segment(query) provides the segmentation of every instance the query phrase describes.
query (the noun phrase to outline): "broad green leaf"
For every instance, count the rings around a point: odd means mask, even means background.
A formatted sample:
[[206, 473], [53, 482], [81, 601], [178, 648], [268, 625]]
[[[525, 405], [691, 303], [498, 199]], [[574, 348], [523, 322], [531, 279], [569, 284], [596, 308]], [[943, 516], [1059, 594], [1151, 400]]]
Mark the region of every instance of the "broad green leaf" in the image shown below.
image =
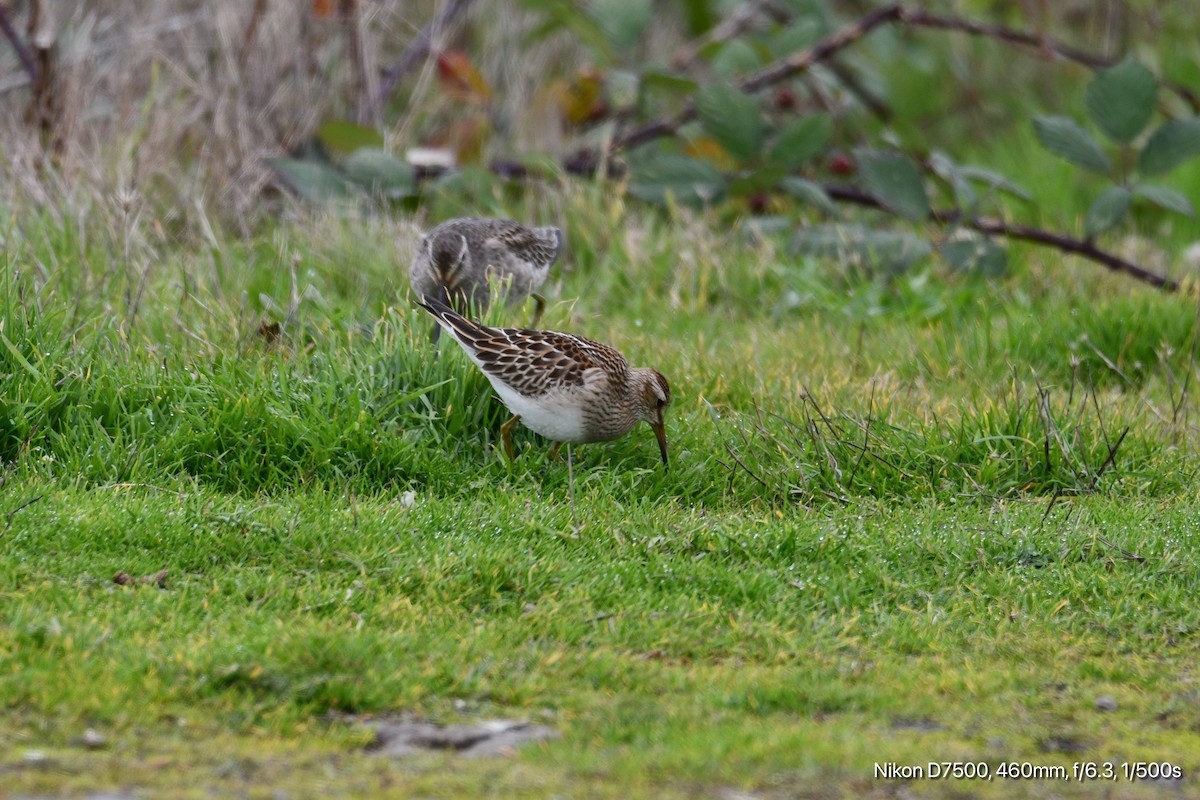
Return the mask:
[[1184, 120], [1174, 120], [1166, 122], [1151, 135], [1139, 157], [1138, 168], [1142, 175], [1157, 175], [1168, 171], [1179, 164], [1200, 154], [1200, 116]]
[[910, 157], [899, 153], [864, 149], [855, 150], [860, 175], [867, 190], [877, 198], [885, 208], [905, 218], [915, 221], [925, 220], [930, 215], [931, 211], [920, 168]]
[[690, 36], [696, 37], [708, 30], [719, 21], [720, 17], [716, 0], [683, 0], [682, 4], [688, 32]]
[[978, 202], [978, 196], [967, 180], [962, 174], [957, 164], [945, 154], [939, 151], [933, 151], [928, 158], [928, 164], [933, 173], [943, 179], [953, 190], [957, 207], [966, 210], [972, 210]]
[[823, 188], [815, 182], [794, 176], [787, 176], [779, 183], [783, 189], [807, 204], [815, 206], [831, 216], [837, 216], [837, 208]]
[[728, 84], [713, 83], [702, 87], [695, 99], [698, 116], [705, 130], [733, 156], [746, 163], [758, 157], [763, 146], [764, 128], [757, 101]]
[[1164, 209], [1182, 214], [1191, 218], [1196, 216], [1194, 208], [1190, 200], [1180, 192], [1169, 188], [1157, 185], [1139, 185], [1134, 188], [1134, 194]]
[[531, 41], [558, 34], [565, 29], [576, 37], [595, 55], [604, 63], [610, 63], [613, 59], [612, 47], [605, 31], [593, 18], [579, 9], [573, 0], [525, 0], [525, 4], [533, 11], [540, 12], [546, 17], [545, 21], [531, 30], [527, 37]]
[[331, 120], [321, 125], [316, 132], [316, 137], [329, 153], [348, 154], [365, 147], [383, 148], [383, 135], [375, 129], [343, 120]]
[[326, 163], [288, 158], [268, 159], [268, 165], [288, 187], [306, 199], [316, 203], [322, 203], [332, 200], [343, 199], [351, 195], [350, 186], [338, 172]]
[[720, 45], [710, 60], [713, 70], [721, 79], [730, 81], [758, 70], [762, 66], [763, 61], [753, 47], [742, 38], [736, 38]]
[[669, 153], [649, 158], [634, 166], [629, 186], [629, 193], [641, 199], [666, 205], [670, 196], [677, 202], [690, 205], [698, 205], [715, 202], [723, 196], [726, 186], [726, 180], [723, 174], [710, 164], [676, 153]]
[[970, 239], [948, 242], [940, 248], [940, 255], [950, 268], [956, 271], [992, 277], [1003, 275], [1007, 268], [1007, 251], [1002, 247], [986, 239]]
[[1090, 239], [1114, 227], [1121, 222], [1128, 212], [1132, 197], [1130, 191], [1124, 187], [1118, 186], [1111, 186], [1099, 195], [1091, 205], [1085, 219], [1085, 235]]
[[1025, 188], [1003, 175], [990, 169], [969, 165], [958, 165], [958, 173], [967, 179], [984, 182], [991, 188], [1003, 191], [1025, 201], [1032, 201], [1032, 196]]
[[822, 26], [819, 21], [810, 17], [797, 19], [787, 27], [781, 30], [770, 38], [769, 45], [772, 56], [776, 59], [783, 58], [791, 54], [804, 49], [815, 43], [821, 37]]
[[880, 268], [893, 273], [903, 272], [930, 255], [932, 248], [926, 240], [908, 233], [885, 230], [878, 230], [852, 225], [823, 224], [802, 228], [794, 235], [790, 244], [792, 251], [824, 258], [832, 258], [842, 262]]
[[825, 114], [817, 114], [791, 120], [779, 133], [771, 146], [769, 161], [787, 171], [795, 170], [810, 159], [824, 150], [832, 134], [833, 126], [829, 116]]
[[374, 195], [381, 195], [391, 198], [398, 198], [412, 195], [414, 191], [414, 171], [409, 164], [378, 148], [363, 148], [354, 152], [343, 161], [341, 166], [347, 178], [354, 183], [364, 188]]
[[1088, 131], [1069, 118], [1058, 116], [1046, 117], [1034, 117], [1033, 122], [1038, 139], [1047, 150], [1085, 169], [1102, 174], [1108, 174], [1111, 170], [1111, 161]]
[[655, 89], [678, 94], [691, 94], [697, 91], [699, 87], [697, 82], [689, 78], [668, 72], [652, 70], [643, 73], [641, 77], [642, 83], [647, 89]]
[[1157, 87], [1157, 82], [1152, 72], [1128, 56], [1117, 65], [1097, 72], [1086, 89], [1085, 102], [1090, 117], [1103, 132], [1116, 142], [1128, 143], [1142, 131], [1154, 110]]
[[611, 44], [618, 49], [624, 49], [636, 43], [646, 28], [652, 16], [653, 6], [652, 0], [590, 0], [586, 6], [588, 15], [598, 24]]

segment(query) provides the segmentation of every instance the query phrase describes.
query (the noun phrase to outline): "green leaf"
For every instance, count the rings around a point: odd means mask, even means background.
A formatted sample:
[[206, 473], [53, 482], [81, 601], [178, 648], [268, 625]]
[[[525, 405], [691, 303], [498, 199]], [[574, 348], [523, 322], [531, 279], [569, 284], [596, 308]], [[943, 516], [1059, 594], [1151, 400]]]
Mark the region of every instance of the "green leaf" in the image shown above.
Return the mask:
[[742, 38], [736, 38], [723, 44], [719, 48], [711, 57], [710, 61], [713, 70], [721, 79], [729, 81], [758, 70], [762, 66], [763, 62], [756, 50]]
[[1085, 219], [1085, 235], [1090, 239], [1114, 227], [1121, 222], [1128, 212], [1132, 197], [1130, 191], [1124, 187], [1118, 186], [1111, 186], [1099, 195], [1091, 205]]
[[930, 255], [932, 248], [926, 240], [908, 233], [885, 230], [878, 230], [852, 225], [822, 224], [803, 228], [794, 235], [790, 243], [792, 251], [814, 256], [834, 259], [847, 264], [859, 264], [883, 269], [893, 273], [903, 272]]
[[597, 23], [610, 43], [617, 49], [627, 48], [638, 41], [651, 19], [653, 8], [652, 0], [590, 0], [586, 7], [588, 15]]
[[1025, 201], [1032, 201], [1032, 195], [1023, 187], [1000, 173], [985, 168], [969, 165], [958, 165], [958, 173], [969, 180], [976, 180], [985, 183], [991, 188], [1003, 191]]
[[784, 172], [779, 168], [773, 165], [769, 165], [739, 175], [730, 180], [728, 187], [729, 196], [744, 197], [761, 193], [769, 193], [780, 185]]
[[969, 210], [974, 208], [978, 201], [978, 197], [972, 186], [962, 174], [957, 164], [945, 154], [939, 151], [932, 151], [928, 158], [928, 164], [933, 173], [950, 185], [953, 190], [957, 207], [961, 209]]
[[669, 153], [649, 158], [635, 166], [628, 191], [635, 197], [664, 205], [673, 197], [675, 202], [691, 205], [699, 205], [715, 202], [723, 196], [726, 186], [726, 180], [723, 174], [712, 165], [681, 154]]
[[769, 161], [787, 171], [795, 170], [810, 159], [824, 150], [832, 134], [833, 126], [830, 117], [826, 114], [817, 114], [795, 119], [785, 125], [773, 142], [769, 156]]
[[1098, 72], [1089, 84], [1086, 91], [1085, 102], [1090, 117], [1103, 132], [1118, 143], [1128, 143], [1142, 131], [1154, 110], [1157, 87], [1157, 82], [1152, 72], [1128, 56], [1117, 65]]
[[373, 195], [381, 195], [391, 198], [399, 198], [413, 195], [415, 186], [414, 171], [409, 164], [378, 148], [363, 148], [354, 152], [343, 161], [342, 168], [347, 178], [354, 183], [366, 189]]
[[329, 153], [348, 154], [365, 147], [382, 148], [384, 143], [382, 134], [373, 128], [363, 126], [344, 120], [331, 120], [321, 125], [316, 132], [316, 137]]
[[714, 83], [702, 87], [696, 97], [697, 112], [704, 129], [730, 154], [744, 162], [757, 158], [763, 146], [764, 129], [757, 101], [729, 84]]
[[594, 19], [577, 8], [573, 0], [525, 0], [525, 5], [533, 11], [542, 13], [545, 17], [544, 22], [530, 31], [526, 38], [533, 41], [559, 34], [564, 28], [580, 40], [592, 54], [605, 63], [610, 63], [613, 59], [612, 49], [606, 33]]
[[351, 193], [349, 184], [335, 169], [323, 162], [305, 161], [289, 158], [268, 159], [267, 164], [286, 185], [302, 197], [315, 203], [322, 203], [349, 197]]
[[1151, 135], [1139, 157], [1138, 168], [1142, 175], [1157, 175], [1168, 171], [1179, 164], [1200, 154], [1200, 117], [1183, 120], [1174, 120], [1166, 122]]
[[831, 216], [836, 216], [838, 212], [836, 206], [822, 187], [815, 182], [793, 176], [787, 176], [779, 183], [783, 189], [807, 204], [815, 206]]
[[1007, 251], [1002, 247], [986, 239], [969, 239], [949, 242], [940, 247], [940, 255], [949, 267], [955, 271], [992, 277], [1003, 275], [1007, 268]]
[[689, 35], [695, 37], [708, 30], [719, 21], [720, 17], [715, 0], [684, 0], [682, 5]]
[[1033, 122], [1038, 139], [1047, 150], [1085, 169], [1102, 174], [1108, 174], [1111, 170], [1111, 163], [1108, 157], [1088, 131], [1069, 118], [1058, 116], [1048, 117], [1043, 116], [1034, 118]]
[[769, 46], [773, 59], [780, 59], [808, 47], [816, 42], [821, 36], [823, 27], [819, 20], [809, 17], [799, 19], [770, 37]]
[[1181, 193], [1167, 187], [1156, 185], [1139, 185], [1134, 188], [1134, 194], [1164, 209], [1176, 212], [1191, 218], [1196, 216], [1194, 208], [1190, 200]]
[[698, 90], [699, 84], [690, 78], [663, 71], [651, 70], [643, 73], [641, 77], [642, 83], [647, 89], [655, 89], [676, 94], [692, 94]]
[[931, 211], [920, 168], [910, 157], [899, 153], [864, 149], [855, 150], [861, 177], [866, 188], [889, 210], [905, 218], [915, 221], [925, 220], [930, 215]]

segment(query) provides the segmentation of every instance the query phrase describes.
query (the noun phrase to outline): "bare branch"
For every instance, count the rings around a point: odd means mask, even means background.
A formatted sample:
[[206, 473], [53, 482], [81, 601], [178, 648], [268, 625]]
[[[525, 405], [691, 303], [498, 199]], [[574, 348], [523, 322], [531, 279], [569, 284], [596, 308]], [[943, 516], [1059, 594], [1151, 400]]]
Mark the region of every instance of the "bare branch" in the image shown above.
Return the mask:
[[[1050, 37], [960, 18], [931, 14], [921, 10], [906, 9], [901, 12], [899, 21], [913, 26], [956, 31], [995, 39], [1048, 52], [1061, 58], [1096, 69], [1102, 69], [1116, 64], [1119, 59], [1098, 55], [1066, 45]], [[1163, 81], [1163, 85], [1186, 101], [1195, 113], [1200, 113], [1200, 96], [1191, 90], [1178, 84]]]
[[[1112, 66], [1116, 60], [1076, 49], [1048, 37], [960, 18], [941, 16], [893, 4], [877, 9], [808, 48], [794, 53], [737, 82], [738, 88], [750, 94], [788, 79], [810, 68], [813, 64], [829, 62], [836, 53], [857, 42], [877, 27], [886, 23], [899, 23], [912, 26], [955, 31], [992, 38], [1021, 46], [1038, 48], [1068, 60], [1096, 69]], [[647, 123], [614, 140], [611, 150], [627, 150], [657, 138], [674, 134], [680, 126], [695, 118], [697, 112], [695, 102], [690, 102], [674, 118]], [[1200, 96], [1185, 87], [1164, 81], [1166, 87], [1177, 94], [1196, 111], [1200, 113]]]
[[699, 57], [700, 51], [713, 44], [727, 41], [739, 35], [748, 28], [763, 9], [768, 6], [771, 0], [748, 0], [710, 30], [703, 36], [681, 47], [673, 57], [671, 63], [674, 68], [681, 71], [689, 69]]
[[9, 18], [7, 4], [0, 2], [0, 29], [11, 44], [31, 82], [36, 83], [39, 76], [39, 70], [32, 54], [13, 27]]
[[372, 119], [377, 118], [380, 110], [400, 80], [429, 54], [435, 36], [443, 30], [470, 5], [471, 0], [447, 0], [431, 22], [424, 27], [395, 64], [390, 67], [382, 76], [378, 89], [365, 113], [365, 118]]
[[[889, 5], [867, 14], [854, 23], [825, 38], [811, 47], [793, 54], [736, 83], [742, 91], [752, 93], [791, 77], [809, 68], [812, 64], [826, 60], [839, 51], [856, 42], [880, 24], [898, 20], [904, 10], [898, 5]], [[698, 111], [693, 100], [671, 120], [653, 122], [638, 128], [614, 140], [611, 150], [630, 149], [651, 140], [675, 133], [681, 125], [695, 118]]]
[[[1170, 277], [1151, 272], [1110, 252], [1100, 249], [1092, 242], [1024, 225], [1009, 223], [999, 219], [966, 216], [956, 209], [946, 209], [933, 211], [932, 220], [942, 224], [961, 224], [980, 233], [1036, 243], [1053, 247], [1061, 251], [1075, 254], [1102, 265], [1115, 272], [1122, 273], [1167, 292], [1178, 292], [1181, 288], [1179, 283]], [[884, 208], [878, 199], [863, 190], [843, 185], [824, 184], [823, 188], [831, 198], [856, 205], [875, 208]]]

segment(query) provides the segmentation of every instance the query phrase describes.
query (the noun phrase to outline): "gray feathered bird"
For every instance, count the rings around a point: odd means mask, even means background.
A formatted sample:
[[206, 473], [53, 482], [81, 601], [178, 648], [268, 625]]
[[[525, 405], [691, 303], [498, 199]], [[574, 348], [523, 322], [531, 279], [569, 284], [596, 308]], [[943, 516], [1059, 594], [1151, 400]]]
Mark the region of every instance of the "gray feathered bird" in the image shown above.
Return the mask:
[[[518, 302], [531, 295], [537, 305], [532, 325], [536, 326], [544, 311], [545, 301], [537, 292], [547, 279], [550, 266], [556, 261], [562, 249], [563, 237], [561, 230], [555, 227], [532, 227], [507, 219], [465, 217], [443, 221], [420, 238], [410, 269], [410, 279], [414, 293], [419, 297], [430, 295], [467, 314], [471, 308], [480, 313], [490, 305], [494, 282], [498, 290], [506, 292], [509, 302]], [[441, 329], [436, 325], [433, 337], [436, 342]]]

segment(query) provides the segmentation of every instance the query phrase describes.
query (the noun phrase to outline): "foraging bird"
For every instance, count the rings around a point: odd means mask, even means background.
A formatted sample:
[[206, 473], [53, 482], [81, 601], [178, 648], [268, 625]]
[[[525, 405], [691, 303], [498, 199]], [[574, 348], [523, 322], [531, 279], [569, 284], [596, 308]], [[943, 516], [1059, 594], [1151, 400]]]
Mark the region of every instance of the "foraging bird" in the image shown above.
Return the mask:
[[[511, 302], [533, 296], [537, 306], [532, 324], [536, 326], [544, 311], [545, 299], [536, 293], [548, 277], [549, 269], [559, 256], [563, 243], [563, 231], [554, 227], [531, 227], [506, 219], [480, 218], [456, 218], [442, 222], [420, 238], [410, 268], [411, 285], [418, 296], [433, 296], [465, 313], [471, 308], [481, 312], [490, 304], [493, 279], [508, 286], [505, 290]], [[440, 328], [435, 325], [433, 339], [437, 339]]]
[[667, 380], [655, 369], [631, 367], [623, 355], [612, 347], [572, 334], [551, 331], [487, 327], [465, 318], [436, 297], [426, 295], [421, 304], [460, 344], [471, 360], [482, 370], [513, 417], [501, 427], [503, 447], [510, 460], [515, 457], [510, 432], [517, 421], [556, 443], [586, 443], [618, 439], [631, 431], [641, 420], [647, 422], [655, 433], [664, 465], [669, 464], [663, 415], [671, 400]]

